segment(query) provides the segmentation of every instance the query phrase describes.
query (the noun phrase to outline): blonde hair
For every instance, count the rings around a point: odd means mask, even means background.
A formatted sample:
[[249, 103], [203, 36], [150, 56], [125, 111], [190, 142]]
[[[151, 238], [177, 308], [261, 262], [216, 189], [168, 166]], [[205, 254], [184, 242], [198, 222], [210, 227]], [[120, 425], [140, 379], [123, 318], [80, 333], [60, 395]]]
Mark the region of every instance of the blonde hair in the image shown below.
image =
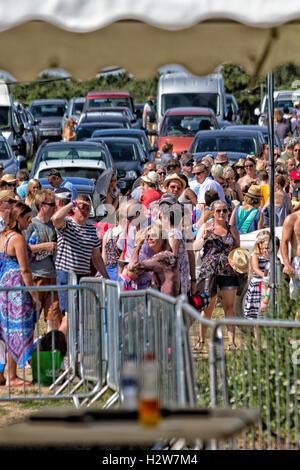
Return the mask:
[[55, 194], [52, 190], [48, 189], [44, 189], [39, 191], [38, 191], [35, 197], [35, 204], [38, 210], [40, 209], [39, 205], [46, 201], [46, 199], [50, 199], [53, 201], [55, 201]]
[[256, 241], [253, 250], [253, 254], [257, 254], [257, 255], [261, 254], [261, 252], [260, 245], [264, 242], [268, 240], [270, 240], [270, 232], [266, 230], [262, 230], [264, 231], [259, 232], [256, 238]]
[[32, 195], [32, 190], [35, 185], [38, 185], [40, 191], [42, 188], [42, 186], [39, 180], [37, 179], [32, 179], [28, 182], [25, 199], [25, 203], [30, 206], [31, 206], [31, 204], [35, 203], [35, 196]]

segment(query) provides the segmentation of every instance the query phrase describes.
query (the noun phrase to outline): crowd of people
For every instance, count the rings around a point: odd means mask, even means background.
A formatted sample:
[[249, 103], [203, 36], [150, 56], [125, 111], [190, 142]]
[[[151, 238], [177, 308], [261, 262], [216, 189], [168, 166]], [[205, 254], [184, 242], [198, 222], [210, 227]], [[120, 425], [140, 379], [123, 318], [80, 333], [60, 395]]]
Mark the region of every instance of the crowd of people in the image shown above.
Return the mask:
[[[117, 176], [112, 174], [105, 202], [110, 219], [97, 224], [90, 224], [91, 200], [87, 195], [78, 194], [75, 188], [55, 170], [49, 171], [48, 180], [51, 189], [44, 189], [38, 179], [30, 180], [27, 170], [20, 170], [17, 175], [0, 174], [0, 287], [68, 285], [68, 271], [75, 273], [78, 282], [82, 276], [99, 276], [120, 282], [124, 290], [136, 290], [151, 287], [171, 296], [186, 295], [190, 303], [198, 309], [204, 317], [211, 318], [219, 292], [225, 317], [242, 316], [249, 319], [261, 318], [265, 313], [269, 299], [270, 235], [268, 230], [270, 215], [270, 201], [268, 145], [259, 156], [249, 155], [232, 164], [224, 151], [214, 158], [209, 154], [199, 160], [186, 150], [176, 157], [172, 153], [172, 145], [168, 145], [156, 160], [145, 164], [143, 175], [136, 180], [130, 192], [122, 197], [117, 187]], [[48, 331], [59, 330], [67, 336], [68, 318], [68, 291], [37, 292], [29, 291], [0, 291], [0, 385], [8, 384], [12, 386], [27, 385], [17, 374], [17, 366], [24, 367], [33, 353], [33, 339], [36, 320], [43, 314]], [[275, 149], [275, 204], [276, 226], [282, 226], [282, 240], [277, 239], [277, 250], [281, 249], [283, 274], [290, 276], [291, 296], [300, 285], [300, 197], [300, 139], [285, 137], [283, 150]], [[241, 247], [241, 236], [261, 229], [256, 238], [253, 254]], [[195, 349], [201, 350], [205, 342], [205, 329], [202, 325]], [[228, 328], [229, 349], [236, 348], [234, 328]], [[245, 292], [244, 306], [237, 308], [237, 298]], [[3, 371], [8, 363], [8, 374], [6, 379]], [[73, 138], [69, 130], [65, 139]], [[290, 257], [289, 244], [293, 249]]]

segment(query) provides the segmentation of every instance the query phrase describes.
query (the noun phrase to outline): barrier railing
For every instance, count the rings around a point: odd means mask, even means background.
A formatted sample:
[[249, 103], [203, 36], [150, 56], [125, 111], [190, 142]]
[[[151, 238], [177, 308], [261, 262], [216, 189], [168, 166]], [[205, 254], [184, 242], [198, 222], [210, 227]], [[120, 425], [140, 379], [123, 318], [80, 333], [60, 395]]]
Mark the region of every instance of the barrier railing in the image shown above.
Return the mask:
[[[299, 449], [300, 444], [299, 421], [300, 399], [300, 322], [284, 320], [259, 320], [228, 319], [217, 321], [213, 329], [212, 343], [214, 344], [214, 355], [212, 359], [216, 366], [216, 381], [212, 393], [214, 397], [214, 404], [218, 406], [242, 407], [257, 407], [260, 411], [260, 418], [257, 426], [244, 433], [233, 442], [234, 448], [253, 449]], [[226, 328], [234, 328], [235, 332], [237, 349], [226, 350]], [[220, 337], [224, 338], [224, 346], [220, 346]]]
[[[50, 364], [42, 371], [41, 364], [42, 354], [40, 341], [36, 341], [36, 367], [35, 378], [36, 384], [25, 386], [25, 380], [30, 382], [33, 377], [30, 361], [17, 373], [22, 375], [24, 386], [18, 388], [18, 393], [16, 393], [14, 386], [10, 384], [0, 390], [0, 401], [16, 401], [50, 399], [73, 399], [79, 401], [85, 398], [90, 398], [98, 391], [103, 380], [99, 367], [94, 362], [93, 387], [87, 386], [88, 378], [86, 365], [83, 359], [90, 352], [85, 350], [88, 343], [85, 339], [85, 332], [82, 311], [76, 309], [76, 305], [74, 301], [75, 295], [70, 295], [68, 318], [68, 348], [65, 360], [67, 364], [64, 371], [60, 360], [58, 364], [55, 352], [56, 346], [55, 331], [49, 334], [48, 346], [51, 358]], [[61, 290], [80, 294], [89, 292], [89, 298], [94, 297], [94, 307], [90, 314], [89, 320], [93, 322], [99, 332], [100, 305], [96, 292], [88, 286], [80, 285], [67, 285], [65, 286], [55, 286], [0, 288], [0, 292], [7, 292], [7, 295], [12, 295], [16, 298], [25, 292], [36, 292], [36, 301], [40, 292], [50, 292], [53, 300], [54, 293]], [[100, 355], [101, 340], [96, 330], [93, 340], [93, 347], [98, 357]], [[84, 367], [82, 379], [76, 385], [75, 389], [71, 390], [74, 380], [78, 379], [77, 369], [79, 362]], [[7, 336], [13, 340], [14, 334], [14, 324], [7, 322], [9, 330]], [[37, 338], [41, 337], [39, 323], [37, 323]], [[23, 321], [21, 336], [24, 335], [26, 325]], [[10, 360], [7, 366], [7, 376], [10, 376]], [[11, 346], [8, 340], [8, 353]], [[44, 384], [48, 377], [50, 383]], [[67, 391], [62, 393], [67, 386]], [[63, 384], [58, 388], [59, 383]]]

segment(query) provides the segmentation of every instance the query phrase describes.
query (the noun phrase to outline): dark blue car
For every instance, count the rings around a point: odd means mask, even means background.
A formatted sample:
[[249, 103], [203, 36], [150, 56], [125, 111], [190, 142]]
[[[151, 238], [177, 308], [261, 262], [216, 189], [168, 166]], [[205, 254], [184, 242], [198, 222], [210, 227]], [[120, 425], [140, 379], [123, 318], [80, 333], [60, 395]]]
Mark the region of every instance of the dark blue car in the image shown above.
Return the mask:
[[213, 154], [219, 152], [232, 152], [237, 155], [237, 159], [239, 159], [241, 154], [251, 154], [255, 155], [259, 154], [262, 149], [265, 142], [261, 132], [245, 131], [231, 131], [231, 128], [221, 130], [199, 131], [195, 136], [189, 150], [192, 153], [208, 153]]

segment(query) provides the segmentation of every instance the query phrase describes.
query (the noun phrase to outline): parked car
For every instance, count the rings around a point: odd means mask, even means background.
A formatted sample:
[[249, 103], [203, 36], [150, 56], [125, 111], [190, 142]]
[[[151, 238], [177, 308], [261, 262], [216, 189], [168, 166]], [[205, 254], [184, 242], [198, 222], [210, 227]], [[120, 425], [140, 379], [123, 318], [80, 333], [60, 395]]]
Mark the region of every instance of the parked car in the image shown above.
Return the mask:
[[28, 161], [33, 155], [35, 138], [34, 133], [34, 129], [30, 122], [29, 123], [26, 111], [23, 105], [19, 102], [14, 102], [15, 110], [15, 114], [19, 125], [22, 124], [23, 130], [22, 137], [22, 141], [20, 151], [26, 158]]
[[[74, 177], [63, 175], [64, 179], [72, 183], [75, 187], [79, 195], [83, 194], [88, 196], [90, 200], [91, 204], [91, 211], [89, 217], [88, 222], [93, 224], [98, 222], [102, 219], [102, 215], [100, 216], [96, 214], [104, 212], [104, 209], [99, 210], [99, 208], [95, 208], [93, 201], [94, 201], [95, 185], [94, 181], [90, 178]], [[41, 178], [40, 181], [42, 185], [43, 189], [54, 189], [48, 182], [46, 178]]]
[[123, 129], [125, 124], [118, 121], [110, 121], [87, 122], [78, 125], [76, 128], [76, 141], [82, 141], [91, 137], [95, 130], [100, 130], [105, 129], [103, 130], [112, 129]]
[[140, 142], [144, 151], [146, 159], [150, 161], [154, 159], [153, 153], [157, 151], [157, 147], [151, 148], [145, 131], [138, 129], [125, 129], [122, 128], [118, 129], [95, 130], [92, 135], [91, 139], [93, 140], [95, 138], [101, 139], [105, 137], [126, 137], [137, 138]]
[[8, 142], [4, 136], [0, 135], [0, 161], [3, 165], [3, 174], [12, 174], [15, 176], [20, 168], [26, 168], [26, 162], [24, 156], [17, 156], [12, 149]]
[[123, 114], [117, 113], [119, 114], [110, 115], [109, 113], [93, 112], [88, 112], [86, 113], [82, 113], [78, 125], [79, 126], [84, 123], [101, 122], [105, 122], [120, 123], [124, 126], [122, 127], [130, 128], [132, 127], [130, 121]]
[[76, 124], [78, 123], [80, 116], [82, 112], [85, 100], [85, 98], [83, 97], [75, 97], [70, 100], [64, 117], [64, 122], [67, 118], [71, 118], [74, 122]]
[[117, 91], [107, 90], [105, 91], [101, 90], [99, 91], [92, 91], [87, 94], [83, 110], [84, 113], [91, 108], [96, 107], [96, 108], [103, 107], [117, 107], [121, 106], [121, 107], [125, 106], [129, 108], [134, 115], [135, 108], [133, 99], [131, 95], [128, 91]]
[[29, 106], [29, 110], [33, 116], [39, 123], [41, 134], [42, 139], [47, 138], [57, 139], [61, 139], [63, 127], [63, 119], [67, 108], [67, 104], [66, 100], [60, 99], [47, 99], [43, 100], [35, 100], [31, 102]]
[[257, 155], [264, 144], [264, 138], [261, 132], [245, 131], [231, 131], [231, 129], [226, 128], [226, 129], [210, 131], [199, 131], [195, 136], [189, 150], [192, 153], [202, 153], [204, 152], [209, 153], [226, 151], [224, 152], [234, 152], [238, 154], [250, 154]]
[[240, 113], [238, 105], [234, 96], [235, 95], [230, 94], [226, 94], [225, 96], [226, 104], [226, 117], [227, 121], [232, 122], [238, 125], [240, 122]]
[[131, 188], [133, 183], [143, 172], [143, 166], [146, 161], [143, 149], [138, 139], [125, 137], [104, 137], [102, 140], [107, 146], [110, 152], [116, 168], [117, 169], [118, 183], [119, 187], [125, 192]]
[[32, 114], [29, 110], [25, 108], [25, 112], [27, 117], [27, 121], [31, 126], [33, 131], [34, 141], [34, 149], [37, 149], [41, 143], [41, 133], [39, 125], [38, 120], [34, 119], [33, 115]]
[[19, 115], [16, 107], [14, 104], [8, 88], [7, 84], [1, 81], [0, 82], [0, 129], [1, 133], [7, 140], [9, 144], [14, 152], [24, 156], [26, 151], [26, 143], [23, 137], [24, 129], [24, 125]]
[[188, 150], [196, 133], [201, 129], [209, 130], [210, 129], [217, 129], [219, 128], [217, 120], [213, 111], [209, 108], [191, 107], [180, 107], [176, 108], [172, 108], [167, 110], [162, 118], [158, 133], [158, 137], [157, 146], [160, 151], [166, 142], [169, 142], [173, 144], [173, 153], [177, 153], [178, 155], [184, 150]]
[[[266, 144], [267, 142], [268, 144], [268, 127], [266, 126], [252, 125], [237, 125], [229, 129], [235, 131], [235, 130], [240, 131], [248, 130], [251, 131], [257, 131], [262, 133]], [[279, 138], [276, 132], [274, 132], [274, 142], [275, 146], [280, 146], [280, 143]]]
[[102, 142], [59, 142], [55, 143], [43, 142], [37, 153], [32, 166], [31, 177], [39, 179], [45, 177], [51, 168], [55, 168], [59, 170], [63, 176], [90, 178], [96, 181], [99, 175], [107, 168], [115, 168], [111, 155], [106, 145]]
[[85, 113], [91, 116], [94, 112], [101, 116], [103, 115], [104, 116], [108, 115], [113, 116], [119, 116], [119, 115], [123, 116], [127, 119], [128, 119], [131, 124], [133, 127], [137, 125], [137, 119], [135, 115], [134, 115], [128, 107], [102, 107], [98, 108], [91, 108]]

